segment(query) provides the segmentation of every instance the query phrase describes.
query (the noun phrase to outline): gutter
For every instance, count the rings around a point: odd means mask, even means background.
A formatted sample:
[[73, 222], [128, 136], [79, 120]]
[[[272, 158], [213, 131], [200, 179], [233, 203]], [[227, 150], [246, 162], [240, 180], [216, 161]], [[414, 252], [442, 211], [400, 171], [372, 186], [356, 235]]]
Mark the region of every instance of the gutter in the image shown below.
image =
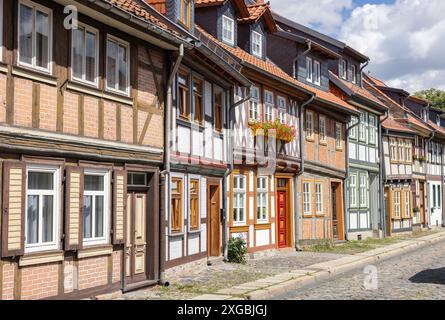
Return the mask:
[[387, 237], [386, 222], [386, 213], [387, 215], [385, 204], [383, 200], [384, 196], [384, 178], [386, 175], [384, 156], [383, 142], [382, 129], [383, 122], [387, 120], [389, 116], [389, 111], [386, 111], [384, 118], [380, 120], [379, 125], [379, 157], [380, 177], [379, 182], [380, 194], [379, 198], [380, 204], [380, 214], [381, 222], [383, 237], [385, 238]]
[[[165, 153], [165, 169], [161, 172], [161, 176], [164, 176], [165, 195], [167, 204], [165, 212], [169, 218], [170, 215], [170, 168], [171, 170], [170, 161], [170, 140], [171, 126], [172, 92], [173, 80], [174, 80], [184, 56], [184, 46], [182, 43], [179, 47], [179, 53], [169, 76], [167, 84], [166, 102], [165, 119], [164, 146], [165, 150], [164, 155]], [[168, 286], [169, 284], [165, 279], [165, 265], [166, 259], [165, 254], [166, 250], [165, 243], [165, 215], [160, 216], [160, 260], [159, 273], [160, 277], [159, 281], [159, 285], [164, 285]]]
[[360, 69], [360, 87], [363, 88], [363, 72], [364, 68], [366, 68], [369, 64], [369, 59]]
[[300, 158], [301, 164], [299, 172], [293, 177], [294, 189], [294, 209], [295, 231], [294, 229], [295, 235], [295, 247], [296, 251], [300, 252], [302, 250], [299, 244], [299, 230], [298, 197], [298, 191], [299, 193], [298, 186], [299, 186], [298, 181], [299, 177], [304, 174], [305, 166], [304, 155], [304, 135], [305, 137], [303, 126], [304, 128], [304, 111], [306, 106], [313, 102], [316, 96], [315, 94], [311, 94], [310, 98], [300, 106], [299, 114], [300, 144]]

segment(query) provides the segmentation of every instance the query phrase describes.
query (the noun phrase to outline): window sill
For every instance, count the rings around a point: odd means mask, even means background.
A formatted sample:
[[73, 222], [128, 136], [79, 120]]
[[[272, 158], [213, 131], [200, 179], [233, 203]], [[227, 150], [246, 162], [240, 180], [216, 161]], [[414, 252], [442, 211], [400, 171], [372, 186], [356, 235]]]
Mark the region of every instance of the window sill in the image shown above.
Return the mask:
[[111, 255], [113, 252], [113, 246], [111, 245], [99, 245], [95, 246], [90, 246], [92, 247], [82, 249], [77, 252], [77, 256], [79, 259], [86, 258], [101, 256], [106, 255]]
[[327, 142], [323, 141], [320, 141], [319, 144], [323, 146], [327, 146]]
[[256, 230], [267, 230], [271, 228], [271, 223], [269, 222], [257, 222], [254, 227], [255, 227]]
[[104, 92], [90, 85], [85, 84], [76, 82], [69, 81], [67, 85], [67, 89], [73, 91], [91, 95], [100, 98], [132, 106], [133, 104], [133, 98], [108, 92]]
[[313, 138], [306, 138], [306, 141], [311, 142], [315, 142], [315, 139]]
[[8, 71], [8, 67], [2, 63], [0, 61], [0, 72], [3, 73], [7, 73]]
[[37, 265], [56, 262], [60, 262], [64, 260], [64, 252], [62, 251], [55, 251], [51, 252], [44, 252], [28, 254], [22, 257], [20, 257], [19, 264], [20, 267], [32, 266]]
[[188, 234], [200, 234], [201, 232], [201, 230], [199, 229], [193, 229], [191, 230], [190, 231], [189, 229]]
[[171, 232], [168, 236], [171, 238], [184, 237], [185, 235], [185, 233], [184, 232], [180, 232], [174, 233], [176, 232]]
[[33, 69], [22, 67], [17, 66], [13, 66], [12, 73], [15, 76], [21, 77], [30, 80], [36, 81], [47, 84], [53, 86], [57, 86], [57, 78], [50, 75], [50, 74], [39, 71]]

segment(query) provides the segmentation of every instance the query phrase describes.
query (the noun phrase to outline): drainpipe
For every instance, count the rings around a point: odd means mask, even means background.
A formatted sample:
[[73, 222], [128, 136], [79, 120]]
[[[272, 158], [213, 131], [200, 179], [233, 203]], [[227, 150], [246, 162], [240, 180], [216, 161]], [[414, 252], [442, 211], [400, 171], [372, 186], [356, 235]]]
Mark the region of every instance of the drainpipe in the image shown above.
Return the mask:
[[[429, 192], [429, 184], [427, 184], [428, 190], [425, 191], [427, 191], [428, 199], [428, 213], [429, 211], [428, 220], [428, 225], [430, 229], [432, 225], [432, 224], [430, 220], [431, 218], [431, 198]], [[434, 138], [436, 134], [436, 131], [434, 130], [433, 129], [431, 137], [428, 140], [427, 138], [427, 143], [425, 147], [427, 148], [426, 153], [425, 151], [426, 156], [431, 142]], [[429, 167], [431, 171], [431, 164]], [[429, 173], [430, 172], [427, 172], [427, 176]], [[426, 107], [429, 108], [429, 106]]]
[[352, 126], [347, 128], [346, 133], [346, 153], [345, 157], [346, 167], [346, 178], [344, 183], [343, 184], [343, 206], [345, 209], [345, 213], [347, 212], [348, 216], [345, 214], [344, 221], [344, 228], [345, 240], [348, 240], [349, 220], [348, 221], [349, 211], [349, 202], [347, 202], [347, 181], [349, 178], [350, 171], [349, 168], [349, 139], [350, 131], [355, 128], [359, 126], [361, 123], [361, 119], [362, 118], [358, 117], [358, 122], [353, 125]]
[[[299, 172], [293, 177], [294, 189], [294, 195], [293, 193], [294, 201], [294, 209], [295, 231], [295, 248], [298, 252], [302, 251], [299, 242], [299, 224], [298, 203], [299, 205], [298, 198], [298, 194], [299, 190], [298, 188], [299, 184], [298, 180], [301, 175], [303, 175], [305, 168], [305, 163], [304, 158], [305, 154], [304, 149], [305, 151], [304, 144], [304, 135], [305, 137], [303, 126], [304, 128], [304, 111], [306, 106], [313, 102], [316, 96], [315, 94], [311, 94], [310, 98], [300, 106], [299, 113], [299, 121], [300, 137], [299, 135], [300, 143], [300, 159], [301, 163]], [[309, 41], [309, 48], [306, 53], [310, 51], [311, 46]]]
[[160, 217], [160, 275], [159, 284], [168, 286], [168, 283], [165, 279], [165, 263], [166, 257], [165, 236], [166, 238], [165, 229], [165, 216], [170, 216], [170, 160], [171, 120], [172, 98], [172, 92], [173, 80], [174, 80], [184, 56], [184, 47], [182, 43], [179, 47], [179, 53], [177, 57], [168, 79], [167, 84], [165, 119], [164, 146], [165, 150], [164, 155], [165, 170], [160, 173], [164, 177], [165, 195], [167, 204], [165, 208], [164, 215]]
[[[233, 128], [234, 122], [231, 116], [232, 111], [238, 106], [250, 100], [251, 97], [250, 88], [246, 87], [247, 91], [246, 93], [246, 97], [235, 103], [231, 104], [230, 108], [226, 111], [226, 117], [228, 120], [229, 125], [229, 129], [227, 143], [227, 151], [229, 166], [224, 175], [223, 182], [222, 194], [222, 198], [223, 222], [223, 227], [224, 233], [223, 241], [224, 261], [227, 262], [228, 260], [228, 249], [229, 231], [229, 227], [227, 222], [229, 221], [227, 204], [226, 203], [227, 199], [226, 190], [228, 180], [228, 176], [230, 175], [233, 170], [234, 165], [233, 162]], [[235, 95], [235, 91], [231, 98], [232, 100]]]
[[363, 87], [363, 72], [364, 68], [366, 68], [369, 64], [369, 60], [360, 68], [359, 73], [360, 71], [360, 87], [364, 88]]
[[385, 202], [383, 201], [384, 195], [384, 183], [383, 179], [385, 178], [386, 174], [383, 145], [382, 126], [383, 122], [387, 120], [389, 116], [389, 112], [385, 110], [385, 116], [379, 123], [379, 153], [380, 161], [379, 166], [380, 174], [379, 185], [380, 193], [379, 197], [380, 205], [380, 215], [382, 230], [383, 238], [387, 237], [386, 224], [386, 211]]

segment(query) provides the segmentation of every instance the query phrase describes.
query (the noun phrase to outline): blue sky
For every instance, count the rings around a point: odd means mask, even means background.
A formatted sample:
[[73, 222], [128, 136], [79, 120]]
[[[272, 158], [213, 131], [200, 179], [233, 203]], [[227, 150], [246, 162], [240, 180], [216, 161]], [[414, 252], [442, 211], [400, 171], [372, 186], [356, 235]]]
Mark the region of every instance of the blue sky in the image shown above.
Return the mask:
[[288, 18], [345, 42], [352, 47], [370, 57], [371, 61], [368, 70], [374, 75], [385, 81], [390, 85], [404, 89], [410, 92], [433, 87], [445, 90], [445, 60], [442, 55], [445, 50], [445, 19], [443, 15], [445, 11], [445, 0], [270, 0], [273, 10]]

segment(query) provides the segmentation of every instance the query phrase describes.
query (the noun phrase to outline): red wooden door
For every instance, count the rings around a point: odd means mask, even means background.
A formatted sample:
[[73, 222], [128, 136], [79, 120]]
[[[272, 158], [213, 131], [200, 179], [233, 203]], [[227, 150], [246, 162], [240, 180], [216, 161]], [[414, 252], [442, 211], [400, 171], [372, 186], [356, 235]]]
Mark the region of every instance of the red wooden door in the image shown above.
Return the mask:
[[286, 197], [287, 199], [286, 192], [284, 191], [279, 191], [278, 194], [278, 229], [279, 227], [278, 234], [279, 239], [278, 244], [280, 249], [281, 248], [287, 247], [287, 227], [286, 223], [287, 211], [287, 202]]

